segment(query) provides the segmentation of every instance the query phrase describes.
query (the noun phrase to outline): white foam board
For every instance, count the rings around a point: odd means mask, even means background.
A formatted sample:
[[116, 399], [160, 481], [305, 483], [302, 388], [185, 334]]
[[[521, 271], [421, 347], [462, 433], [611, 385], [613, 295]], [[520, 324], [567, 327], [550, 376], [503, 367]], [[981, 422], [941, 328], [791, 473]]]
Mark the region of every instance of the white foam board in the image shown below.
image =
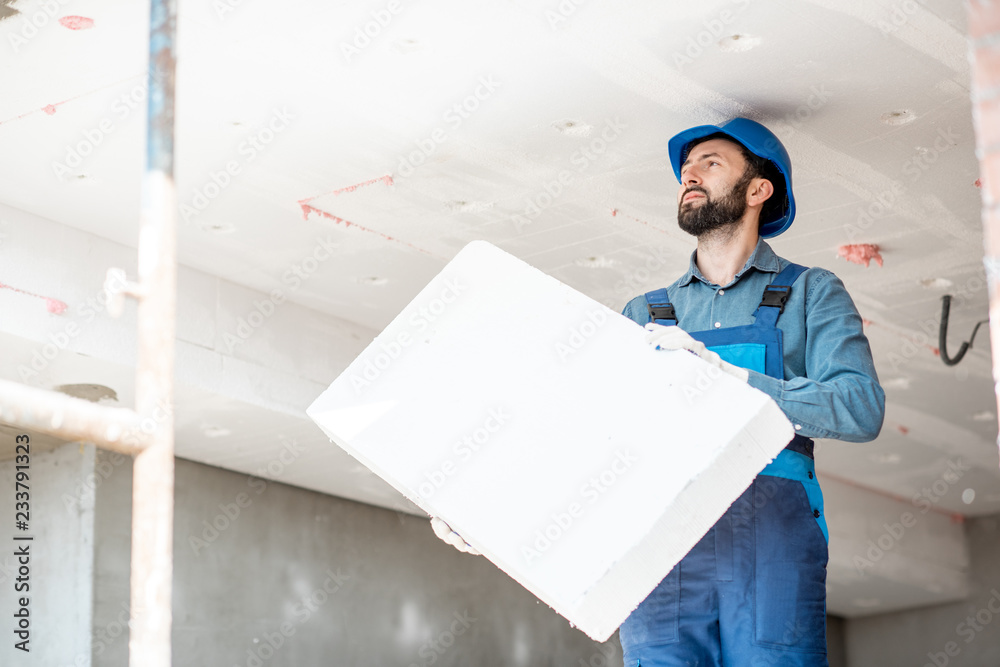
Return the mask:
[[644, 328], [484, 241], [468, 244], [411, 302], [306, 411], [335, 442], [427, 512], [448, 522], [486, 557], [593, 639], [604, 641], [715, 522], [793, 436], [792, 426], [771, 398], [683, 351], [656, 351], [646, 343]]

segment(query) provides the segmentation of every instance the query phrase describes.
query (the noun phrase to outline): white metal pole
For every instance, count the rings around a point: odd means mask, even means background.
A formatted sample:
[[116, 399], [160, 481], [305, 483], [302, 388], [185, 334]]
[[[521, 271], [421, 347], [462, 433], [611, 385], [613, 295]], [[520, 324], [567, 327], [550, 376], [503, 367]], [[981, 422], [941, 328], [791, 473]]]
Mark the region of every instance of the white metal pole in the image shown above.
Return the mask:
[[143, 180], [138, 265], [138, 361], [136, 379], [136, 412], [144, 418], [160, 415], [149, 446], [136, 457], [133, 468], [130, 667], [168, 667], [171, 663], [171, 626], [174, 472], [173, 386], [176, 303], [176, 197], [174, 181], [174, 105], [176, 0], [151, 0], [150, 51], [146, 169]]

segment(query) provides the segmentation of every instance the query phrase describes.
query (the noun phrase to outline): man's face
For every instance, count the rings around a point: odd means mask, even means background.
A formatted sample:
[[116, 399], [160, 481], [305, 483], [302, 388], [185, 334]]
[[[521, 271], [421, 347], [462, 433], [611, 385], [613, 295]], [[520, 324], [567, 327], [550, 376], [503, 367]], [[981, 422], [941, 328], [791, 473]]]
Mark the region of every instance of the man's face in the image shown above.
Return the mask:
[[736, 226], [747, 210], [746, 192], [752, 178], [746, 172], [747, 163], [739, 147], [726, 139], [713, 139], [698, 144], [691, 150], [681, 168], [681, 185], [678, 192], [678, 224], [682, 230], [696, 236], [719, 229]]

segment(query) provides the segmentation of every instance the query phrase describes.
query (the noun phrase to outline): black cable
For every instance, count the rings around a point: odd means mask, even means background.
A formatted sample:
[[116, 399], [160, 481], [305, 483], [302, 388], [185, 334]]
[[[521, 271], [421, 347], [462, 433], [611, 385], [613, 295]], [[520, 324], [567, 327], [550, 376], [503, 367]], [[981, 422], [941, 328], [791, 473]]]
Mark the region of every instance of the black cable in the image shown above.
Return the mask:
[[939, 332], [939, 348], [940, 356], [944, 364], [948, 366], [952, 366], [958, 364], [972, 345], [977, 332], [981, 325], [988, 322], [988, 320], [979, 321], [975, 326], [968, 342], [963, 342], [958, 351], [954, 357], [949, 357], [947, 350], [947, 331], [949, 319], [951, 295], [944, 295], [942, 298], [942, 309]]

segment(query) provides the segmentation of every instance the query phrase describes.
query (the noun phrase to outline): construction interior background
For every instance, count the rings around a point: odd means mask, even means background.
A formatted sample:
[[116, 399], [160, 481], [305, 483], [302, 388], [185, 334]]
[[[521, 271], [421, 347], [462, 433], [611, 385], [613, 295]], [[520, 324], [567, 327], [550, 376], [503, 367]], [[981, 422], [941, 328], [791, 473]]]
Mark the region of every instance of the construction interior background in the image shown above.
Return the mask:
[[[676, 189], [665, 141], [679, 130], [744, 114], [773, 128], [791, 153], [798, 214], [793, 228], [771, 244], [792, 261], [831, 269], [845, 281], [864, 319], [887, 400], [886, 424], [875, 443], [819, 442], [817, 457], [831, 534], [828, 584], [830, 663], [837, 666], [1000, 665], [1000, 469], [990, 347], [985, 325], [958, 364], [947, 365], [989, 310], [982, 212], [1000, 178], [989, 156], [998, 143], [996, 38], [1000, 13], [993, 3], [937, 0], [716, 0], [696, 3], [592, 0], [486, 3], [445, 0], [348, 2], [209, 0], [179, 5], [176, 72], [177, 286], [175, 404], [159, 411], [176, 433], [172, 652], [175, 665], [620, 665], [618, 640], [595, 644], [489, 563], [440, 543], [417, 508], [332, 444], [305, 415], [305, 408], [467, 241], [485, 239], [616, 310], [638, 293], [669, 284], [686, 269], [695, 240], [676, 229]], [[148, 88], [149, 4], [123, 0], [0, 0], [0, 378], [113, 406], [136, 405], [137, 304], [127, 299], [118, 319], [107, 312], [110, 291], [137, 275]], [[133, 459], [126, 455], [0, 423], [0, 540], [1, 665], [127, 665]], [[31, 653], [14, 648], [16, 437], [27, 432], [31, 442]], [[951, 295], [946, 349], [939, 344], [944, 295]]]

